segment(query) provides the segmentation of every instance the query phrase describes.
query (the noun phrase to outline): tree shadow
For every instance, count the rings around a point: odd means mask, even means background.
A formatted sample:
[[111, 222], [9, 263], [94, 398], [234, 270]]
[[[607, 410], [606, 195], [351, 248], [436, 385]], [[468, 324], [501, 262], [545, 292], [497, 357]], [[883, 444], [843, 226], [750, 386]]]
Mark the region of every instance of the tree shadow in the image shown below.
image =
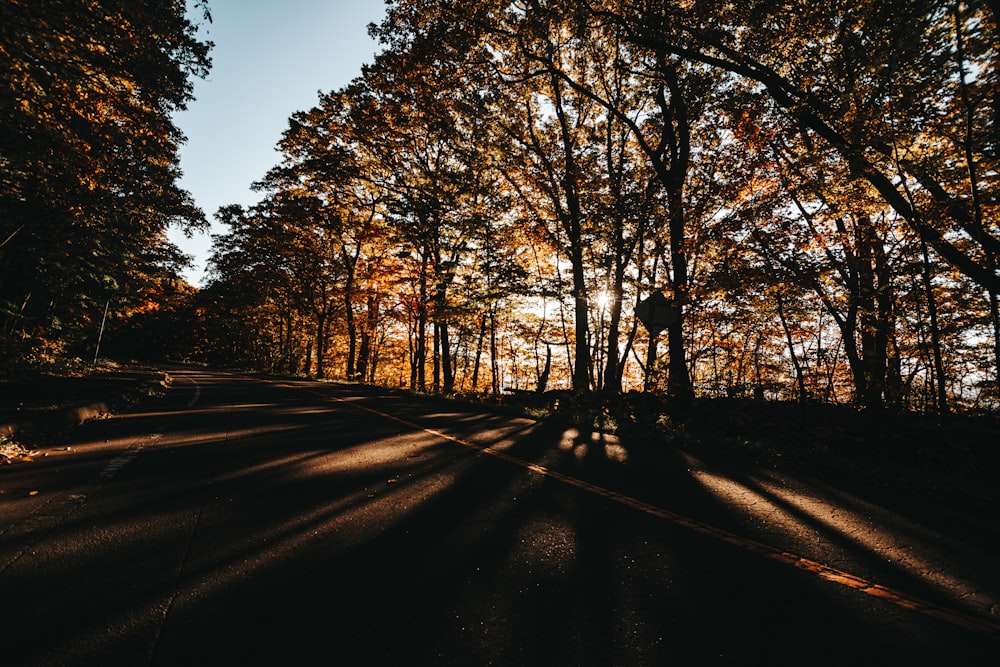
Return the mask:
[[[636, 431], [623, 438], [562, 423], [518, 420], [422, 398], [345, 387], [308, 385], [311, 394], [295, 394], [260, 382], [204, 377], [201, 403], [186, 416], [168, 402], [162, 410], [179, 412], [172, 428], [46, 538], [59, 548], [42, 551], [0, 575], [0, 592], [9, 605], [2, 619], [26, 629], [6, 647], [15, 664], [44, 660], [72, 649], [105, 661], [135, 654], [106, 628], [136, 627], [122, 633], [151, 652], [141, 661], [156, 664], [303, 662], [436, 664], [759, 664], [761, 658], [788, 665], [824, 646], [816, 665], [849, 659], [865, 641], [872, 658], [974, 657], [990, 647], [954, 630], [955, 646], [929, 645], [908, 629], [925, 627], [900, 610], [889, 609], [896, 630], [880, 634], [870, 623], [887, 610], [849, 602], [844, 589], [622, 502], [623, 496], [736, 531], [747, 527], [745, 512], [701, 483], [682, 451], [653, 444]], [[738, 466], [725, 474], [878, 573], [893, 568], [847, 536], [815, 519]], [[406, 422], [459, 438], [464, 445], [364, 411], [374, 405]], [[157, 423], [155, 410], [117, 426], [137, 435]], [[352, 400], [355, 406], [325, 399], [323, 393]], [[900, 587], [918, 582], [899, 576]]]

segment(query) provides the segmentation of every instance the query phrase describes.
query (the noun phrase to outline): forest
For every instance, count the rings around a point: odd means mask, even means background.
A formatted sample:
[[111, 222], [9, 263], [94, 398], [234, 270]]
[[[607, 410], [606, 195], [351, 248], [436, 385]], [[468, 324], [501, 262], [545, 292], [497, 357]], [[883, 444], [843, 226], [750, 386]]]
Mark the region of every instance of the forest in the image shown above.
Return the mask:
[[[110, 327], [125, 331], [134, 317], [159, 308], [165, 295], [192, 291], [177, 281], [186, 259], [165, 237], [169, 225], [194, 228], [208, 224], [204, 215], [177, 182], [180, 176], [178, 149], [184, 139], [171, 117], [192, 100], [193, 79], [208, 74], [210, 44], [197, 40], [197, 25], [186, 17], [184, 1], [137, 3], [106, 0], [100, 2], [1, 0], [0, 9], [0, 376], [24, 366], [39, 367], [80, 356], [92, 358], [106, 308]], [[191, 3], [195, 17], [208, 10], [204, 3]]]
[[[279, 145], [281, 160], [254, 185], [260, 203], [219, 209], [208, 283], [197, 289], [179, 278], [185, 258], [165, 240], [168, 225], [204, 226], [204, 215], [177, 185], [179, 134], [169, 115], [191, 101], [191, 80], [209, 71], [209, 49], [180, 2], [33, 3], [5, 0], [0, 11], [0, 123], [0, 345], [8, 365], [92, 353], [108, 305], [105, 353], [134, 359], [171, 359], [456, 395], [494, 396], [555, 390], [611, 395], [645, 390], [681, 401], [701, 396], [830, 403], [931, 413], [994, 412], [1000, 408], [1000, 4], [995, 0], [898, 0], [818, 3], [741, 0], [390, 0], [385, 21], [370, 27], [382, 50], [349, 86], [320, 93], [314, 107], [292, 114]], [[651, 329], [636, 314], [655, 314]]]

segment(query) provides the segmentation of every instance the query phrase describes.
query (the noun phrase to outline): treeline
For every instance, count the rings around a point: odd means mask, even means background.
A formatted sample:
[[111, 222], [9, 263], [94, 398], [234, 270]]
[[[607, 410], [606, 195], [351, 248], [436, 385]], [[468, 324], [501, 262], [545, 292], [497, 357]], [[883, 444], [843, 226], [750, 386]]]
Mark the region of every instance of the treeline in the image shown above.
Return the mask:
[[[617, 391], [648, 387], [679, 397], [722, 395], [842, 402], [933, 411], [996, 407], [1000, 284], [997, 190], [1000, 110], [997, 3], [924, 0], [813, 3], [394, 0], [383, 23], [371, 28], [385, 48], [354, 83], [321, 96], [316, 107], [293, 115], [279, 146], [284, 159], [257, 184], [263, 200], [253, 208], [227, 207], [216, 215], [231, 231], [215, 238], [211, 281], [198, 297], [196, 354], [209, 361], [446, 392], [493, 392], [554, 388]], [[667, 297], [677, 321], [652, 343], [634, 314], [637, 303], [659, 290]]]
[[[151, 2], [54, 0], [3, 0], [0, 4], [0, 375], [26, 364], [42, 364], [71, 355], [94, 355], [106, 308], [118, 318], [157, 308], [165, 293], [186, 291], [178, 272], [188, 260], [166, 238], [167, 225], [195, 226], [206, 222], [187, 192], [178, 188], [178, 148], [184, 137], [172, 122], [172, 114], [191, 101], [192, 79], [208, 72], [210, 44], [197, 39], [197, 26], [189, 20], [184, 0], [155, 0]], [[194, 15], [210, 20], [204, 2], [191, 3]]]
[[[279, 145], [283, 158], [257, 185], [263, 199], [254, 207], [227, 206], [216, 214], [228, 231], [215, 239], [209, 284], [197, 291], [176, 277], [184, 258], [164, 238], [168, 224], [198, 224], [202, 215], [176, 183], [179, 134], [169, 115], [190, 101], [192, 77], [206, 73], [209, 45], [198, 40], [181, 2], [13, 2], [0, 6], [0, 347], [7, 361], [91, 351], [107, 304], [112, 303], [107, 351], [135, 357], [162, 356], [445, 392], [656, 390], [677, 398], [735, 395], [941, 411], [998, 407], [1000, 252], [997, 193], [1000, 140], [1000, 32], [997, 3], [930, 0], [814, 3], [392, 0], [385, 21], [371, 29], [384, 49], [351, 85], [321, 95], [315, 108], [294, 114]], [[634, 314], [638, 303], [658, 292], [670, 303], [673, 324], [652, 341]]]

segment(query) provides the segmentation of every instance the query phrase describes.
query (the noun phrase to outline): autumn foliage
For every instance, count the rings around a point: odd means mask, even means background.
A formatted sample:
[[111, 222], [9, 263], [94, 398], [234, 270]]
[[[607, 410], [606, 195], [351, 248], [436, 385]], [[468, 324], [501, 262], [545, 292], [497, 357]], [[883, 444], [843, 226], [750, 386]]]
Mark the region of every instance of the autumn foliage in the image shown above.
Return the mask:
[[[931, 411], [996, 406], [1000, 277], [997, 272], [998, 19], [991, 4], [920, 1], [805, 3], [488, 2], [395, 0], [384, 22], [371, 28], [385, 48], [355, 81], [292, 117], [279, 147], [284, 159], [259, 183], [260, 205], [219, 211], [230, 232], [216, 238], [212, 281], [205, 290], [207, 358], [223, 363], [446, 392], [659, 390], [671, 396], [740, 396], [905, 407]], [[636, 303], [660, 290], [677, 314], [677, 322], [652, 341], [634, 315]]]
[[[935, 0], [807, 3], [735, 2], [392, 0], [385, 21], [370, 28], [384, 48], [352, 84], [321, 94], [313, 108], [294, 113], [278, 147], [283, 158], [257, 183], [258, 205], [225, 207], [215, 215], [226, 231], [216, 236], [209, 283], [195, 295], [178, 295], [167, 310], [183, 321], [189, 342], [171, 352], [210, 363], [451, 393], [502, 394], [560, 390], [617, 395], [633, 390], [660, 391], [679, 404], [697, 395], [814, 401], [939, 412], [998, 408], [1000, 224], [997, 197], [1000, 150], [1000, 34], [996, 3]], [[636, 304], [660, 291], [671, 305], [672, 323], [653, 338], [635, 316]]]
[[192, 78], [207, 73], [209, 44], [197, 41], [196, 26], [187, 19], [186, 2], [162, 0], [149, 2], [50, 0], [5, 0], [0, 3], [0, 327], [0, 371], [25, 363], [93, 351], [106, 305], [113, 303], [116, 322], [134, 311], [149, 310], [149, 302], [164, 285], [177, 281], [177, 270], [186, 260], [164, 235], [168, 224], [186, 226], [204, 224], [203, 214], [176, 182], [179, 175], [177, 151], [183, 137], [170, 116], [191, 100]]

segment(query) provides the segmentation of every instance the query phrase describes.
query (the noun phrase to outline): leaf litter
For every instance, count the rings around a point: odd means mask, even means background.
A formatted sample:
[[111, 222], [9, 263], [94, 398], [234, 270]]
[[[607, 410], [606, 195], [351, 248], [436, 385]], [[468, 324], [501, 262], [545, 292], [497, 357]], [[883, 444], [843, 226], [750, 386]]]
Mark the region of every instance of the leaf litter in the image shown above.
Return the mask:
[[12, 440], [6, 436], [0, 436], [0, 465], [12, 464], [16, 462], [31, 462], [38, 453], [27, 449], [22, 445]]

